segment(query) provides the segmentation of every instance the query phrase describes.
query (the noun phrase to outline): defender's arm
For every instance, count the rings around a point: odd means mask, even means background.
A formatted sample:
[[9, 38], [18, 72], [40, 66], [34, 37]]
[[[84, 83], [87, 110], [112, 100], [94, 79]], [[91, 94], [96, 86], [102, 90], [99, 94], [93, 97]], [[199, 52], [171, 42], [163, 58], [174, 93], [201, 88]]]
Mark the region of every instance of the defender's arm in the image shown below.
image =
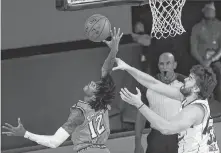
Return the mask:
[[125, 70], [129, 73], [141, 84], [146, 87], [159, 93], [168, 97], [182, 101], [184, 98], [179, 89], [175, 88], [165, 84], [151, 76], [150, 75], [139, 70], [130, 66], [128, 66]]
[[146, 106], [145, 105], [143, 106], [139, 109], [140, 111], [151, 124], [151, 127], [156, 129], [160, 131], [162, 134], [166, 135], [170, 135], [174, 134], [179, 133], [189, 128], [197, 123], [202, 121], [204, 117], [205, 112], [203, 107], [201, 105], [197, 104], [193, 104], [184, 108], [180, 113], [175, 116], [172, 120], [168, 121], [163, 118], [154, 112]]

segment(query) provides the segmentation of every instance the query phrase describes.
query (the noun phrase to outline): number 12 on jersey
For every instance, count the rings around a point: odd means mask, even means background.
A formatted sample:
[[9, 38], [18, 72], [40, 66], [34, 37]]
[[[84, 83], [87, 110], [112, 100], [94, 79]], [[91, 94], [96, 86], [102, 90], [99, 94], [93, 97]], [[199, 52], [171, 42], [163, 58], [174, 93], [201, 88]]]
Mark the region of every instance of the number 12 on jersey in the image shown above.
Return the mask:
[[103, 124], [102, 126], [103, 116], [102, 114], [101, 114], [97, 116], [95, 120], [91, 120], [89, 123], [89, 131], [90, 129], [92, 139], [96, 138], [100, 135], [105, 131], [105, 128]]

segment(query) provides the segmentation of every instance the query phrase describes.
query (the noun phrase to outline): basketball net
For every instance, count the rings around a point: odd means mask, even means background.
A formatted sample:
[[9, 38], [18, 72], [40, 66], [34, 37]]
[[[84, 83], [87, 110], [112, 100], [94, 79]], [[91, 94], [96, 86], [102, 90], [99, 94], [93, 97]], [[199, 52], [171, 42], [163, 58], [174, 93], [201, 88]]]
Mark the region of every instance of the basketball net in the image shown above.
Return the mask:
[[149, 0], [149, 3], [151, 10], [153, 18], [151, 36], [156, 38], [159, 39], [163, 37], [164, 38], [171, 36], [173, 37], [177, 35], [177, 34], [180, 35], [185, 32], [185, 30], [182, 25], [181, 18], [182, 13], [182, 9], [186, 1], [187, 0]]

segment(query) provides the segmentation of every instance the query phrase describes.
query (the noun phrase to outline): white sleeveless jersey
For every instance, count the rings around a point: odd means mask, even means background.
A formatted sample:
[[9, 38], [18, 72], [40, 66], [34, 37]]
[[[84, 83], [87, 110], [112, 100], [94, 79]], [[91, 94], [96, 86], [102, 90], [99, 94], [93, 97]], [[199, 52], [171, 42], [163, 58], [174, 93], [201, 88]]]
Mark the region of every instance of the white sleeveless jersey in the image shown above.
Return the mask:
[[[197, 100], [191, 103], [192, 104], [198, 104], [202, 105], [205, 111], [204, 119], [203, 120], [201, 124], [194, 126], [191, 127], [186, 130], [179, 133], [178, 138], [178, 144], [179, 146], [178, 153], [219, 153], [219, 149], [217, 143], [213, 139], [211, 143], [209, 131], [211, 127], [213, 130], [213, 123], [211, 122], [210, 115], [210, 109], [207, 100]], [[215, 151], [210, 151], [211, 149], [211, 145], [209, 144], [215, 144], [216, 148], [212, 149]], [[185, 105], [185, 101], [184, 100], [183, 105]]]

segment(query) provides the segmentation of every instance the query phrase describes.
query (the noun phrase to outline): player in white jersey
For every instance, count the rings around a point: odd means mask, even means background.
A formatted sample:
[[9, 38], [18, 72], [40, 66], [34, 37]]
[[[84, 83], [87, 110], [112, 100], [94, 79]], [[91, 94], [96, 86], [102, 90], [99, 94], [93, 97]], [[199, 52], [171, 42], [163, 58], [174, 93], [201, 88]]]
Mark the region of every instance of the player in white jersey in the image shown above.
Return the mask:
[[[178, 114], [171, 119], [167, 120], [163, 118], [147, 107], [141, 100], [141, 95], [140, 90], [136, 87], [138, 94], [133, 94], [126, 89], [127, 88], [122, 88], [120, 94], [122, 99], [132, 105], [136, 106], [146, 119], [151, 123], [151, 127], [157, 129], [163, 134], [167, 135], [179, 133], [179, 140], [178, 144], [179, 148], [178, 153], [210, 153], [208, 141], [215, 141], [209, 138], [210, 135], [208, 133], [209, 128], [210, 110], [207, 99], [208, 97], [214, 89], [217, 82], [215, 74], [209, 68], [205, 68], [200, 65], [194, 66], [190, 71], [189, 77], [184, 80], [184, 85], [179, 89], [173, 87], [165, 84], [157, 80], [153, 77], [134, 68], [130, 66], [124, 62], [120, 59], [116, 59], [117, 65], [119, 65], [112, 70], [122, 69], [120, 70], [126, 70], [130, 74], [140, 83], [144, 86], [161, 94], [173, 99], [176, 99], [183, 102], [181, 110]], [[219, 148], [217, 148], [215, 152], [219, 152]], [[210, 127], [213, 128], [213, 126]]]

